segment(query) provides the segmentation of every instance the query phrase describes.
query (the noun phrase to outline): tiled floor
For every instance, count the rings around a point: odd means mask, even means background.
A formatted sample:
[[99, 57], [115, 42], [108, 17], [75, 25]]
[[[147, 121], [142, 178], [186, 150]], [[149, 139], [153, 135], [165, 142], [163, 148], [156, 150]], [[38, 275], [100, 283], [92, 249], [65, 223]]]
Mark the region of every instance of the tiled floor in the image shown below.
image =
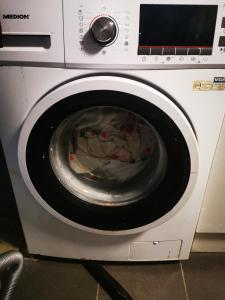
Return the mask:
[[[134, 300], [220, 300], [225, 300], [225, 254], [192, 254], [190, 260], [182, 263], [176, 262], [169, 263], [127, 264], [114, 264], [104, 265], [107, 270], [125, 287]], [[23, 271], [11, 300], [48, 300], [52, 299], [57, 300], [107, 300], [111, 299], [89, 274], [83, 266], [76, 262], [67, 261], [41, 260], [26, 258]]]
[[225, 253], [215, 254], [200, 254], [196, 253], [191, 255], [191, 259], [188, 261], [182, 263], [182, 266], [189, 299], [192, 300], [202, 300], [200, 299], [209, 300], [220, 300], [225, 299]]
[[12, 300], [61, 300], [70, 300], [74, 299], [96, 300], [97, 284], [80, 264], [65, 263], [48, 261], [42, 261], [26, 259], [23, 272], [13, 296]]
[[[175, 299], [184, 300], [186, 299], [182, 276], [179, 263], [155, 263], [153, 264], [129, 265], [121, 265], [107, 266], [106, 268], [113, 276], [117, 280], [121, 283], [135, 300], [149, 300], [153, 299], [155, 300], [159, 299], [160, 300]], [[96, 299], [103, 300], [108, 300], [110, 299], [101, 287], [99, 290], [99, 297]]]

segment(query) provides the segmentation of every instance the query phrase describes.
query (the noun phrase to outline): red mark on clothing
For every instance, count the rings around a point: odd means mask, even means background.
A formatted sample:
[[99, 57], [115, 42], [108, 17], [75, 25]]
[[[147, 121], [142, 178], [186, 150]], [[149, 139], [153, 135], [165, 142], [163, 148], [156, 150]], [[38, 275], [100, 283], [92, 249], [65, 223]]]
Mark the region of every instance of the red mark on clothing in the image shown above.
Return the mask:
[[75, 160], [75, 155], [73, 154], [69, 154], [69, 159], [70, 161]]
[[116, 160], [119, 159], [119, 156], [115, 154], [113, 154], [109, 157], [112, 157], [110, 158]]
[[102, 132], [101, 135], [100, 135], [102, 139], [108, 139], [110, 135], [108, 132]]

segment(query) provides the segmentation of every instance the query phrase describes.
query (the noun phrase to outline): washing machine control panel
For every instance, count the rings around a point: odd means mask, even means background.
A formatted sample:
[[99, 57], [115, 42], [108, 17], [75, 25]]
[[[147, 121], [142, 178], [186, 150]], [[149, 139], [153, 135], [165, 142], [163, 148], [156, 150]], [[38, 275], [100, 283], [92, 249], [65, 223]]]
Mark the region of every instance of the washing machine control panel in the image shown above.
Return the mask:
[[215, 68], [225, 68], [225, 0], [126, 0], [58, 0], [22, 1], [16, 6], [14, 0], [0, 1], [0, 65], [18, 65], [41, 66], [77, 68], [128, 69]]
[[153, 1], [149, 0], [130, 0], [129, 4], [125, 1], [118, 0], [110, 1], [92, 0], [94, 1], [84, 0], [78, 1], [64, 0], [64, 22], [65, 54], [66, 66], [90, 68], [94, 67], [149, 68], [161, 68], [192, 67], [199, 68], [216, 65], [225, 65], [225, 0], [186, 0], [182, 1], [166, 0]]

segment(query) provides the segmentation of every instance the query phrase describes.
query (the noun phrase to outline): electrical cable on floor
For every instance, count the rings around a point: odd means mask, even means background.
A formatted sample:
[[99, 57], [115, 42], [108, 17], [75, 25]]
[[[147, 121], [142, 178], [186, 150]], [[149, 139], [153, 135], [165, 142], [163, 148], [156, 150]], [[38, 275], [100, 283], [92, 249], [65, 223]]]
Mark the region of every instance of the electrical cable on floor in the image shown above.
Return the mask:
[[90, 261], [87, 261], [83, 263], [83, 265], [86, 269], [92, 276], [102, 287], [110, 297], [114, 300], [133, 300], [132, 298], [126, 290], [103, 268], [99, 263]]
[[23, 266], [23, 257], [21, 253], [17, 251], [9, 251], [0, 255], [0, 300], [9, 300], [11, 296], [22, 270]]

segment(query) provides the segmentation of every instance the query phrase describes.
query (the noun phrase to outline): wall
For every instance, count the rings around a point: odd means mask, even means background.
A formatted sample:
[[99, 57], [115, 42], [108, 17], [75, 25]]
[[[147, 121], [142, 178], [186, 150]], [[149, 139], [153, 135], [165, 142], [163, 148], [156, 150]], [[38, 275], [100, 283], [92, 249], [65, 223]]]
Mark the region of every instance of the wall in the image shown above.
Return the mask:
[[216, 233], [218, 234], [225, 233], [225, 122], [224, 120], [221, 132], [216, 151], [208, 182], [204, 199], [197, 230], [198, 233]]

